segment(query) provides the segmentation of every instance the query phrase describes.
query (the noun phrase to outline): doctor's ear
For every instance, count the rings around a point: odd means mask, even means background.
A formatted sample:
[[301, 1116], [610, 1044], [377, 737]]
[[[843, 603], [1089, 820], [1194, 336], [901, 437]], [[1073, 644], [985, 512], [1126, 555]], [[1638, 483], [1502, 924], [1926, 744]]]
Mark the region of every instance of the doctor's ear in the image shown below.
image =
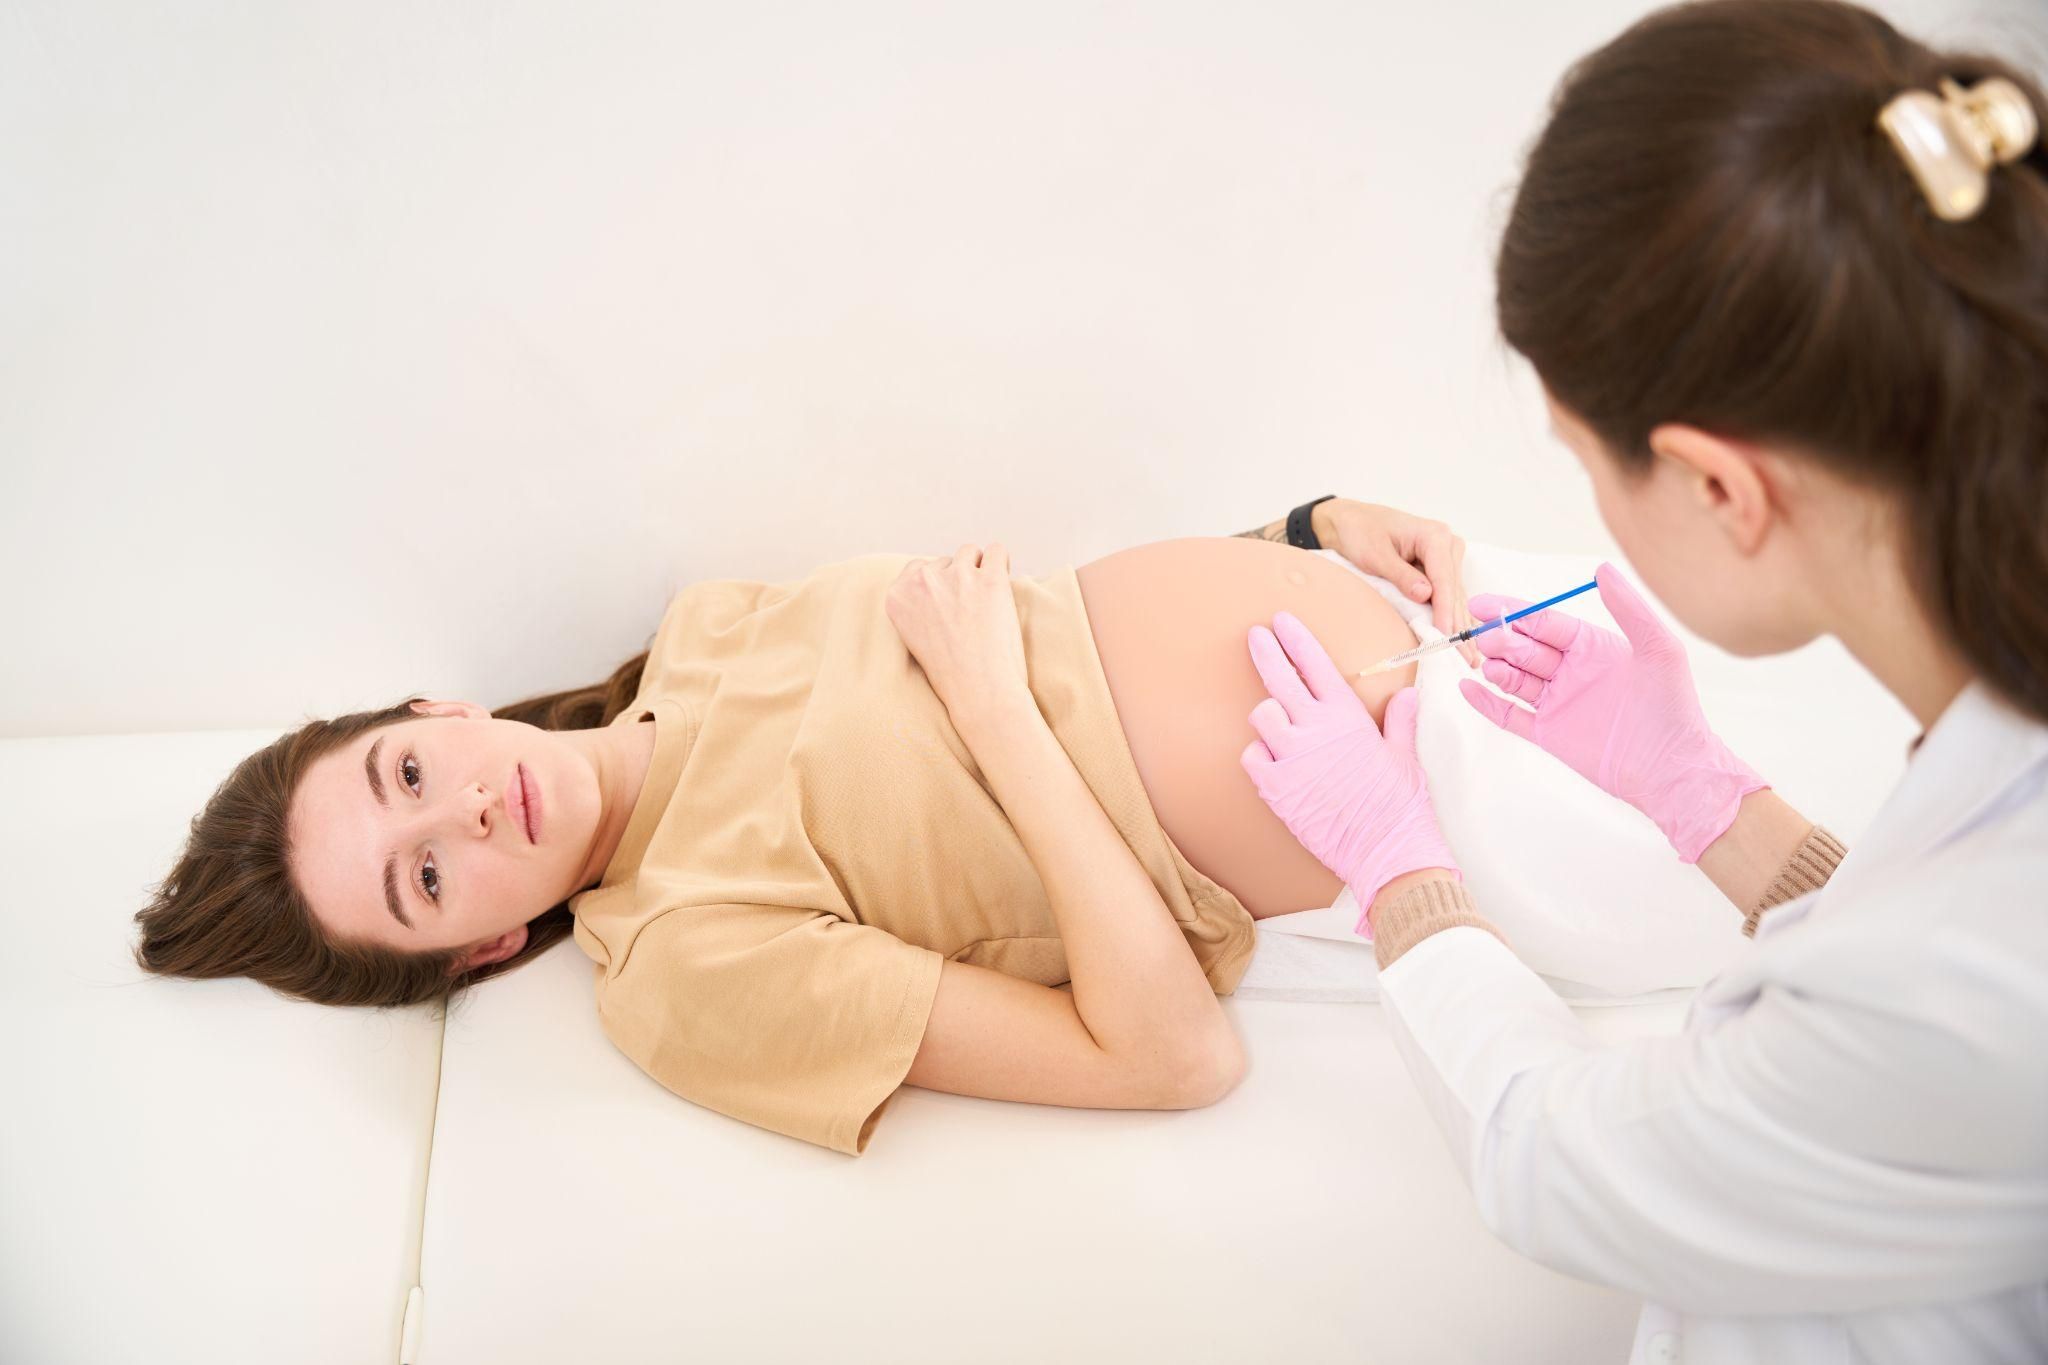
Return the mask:
[[1720, 437], [1688, 425], [1669, 423], [1653, 428], [1648, 442], [1654, 455], [1673, 464], [1684, 479], [1689, 493], [1717, 522], [1740, 554], [1755, 554], [1774, 518], [1782, 514], [1774, 485], [1779, 472], [1774, 457], [1756, 445]]

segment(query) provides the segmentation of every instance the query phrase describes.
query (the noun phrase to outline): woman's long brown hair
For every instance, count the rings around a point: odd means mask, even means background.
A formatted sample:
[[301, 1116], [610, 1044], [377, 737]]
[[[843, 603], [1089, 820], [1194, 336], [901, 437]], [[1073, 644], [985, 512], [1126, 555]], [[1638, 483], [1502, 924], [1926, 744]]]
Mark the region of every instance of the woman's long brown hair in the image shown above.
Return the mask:
[[[324, 1004], [366, 1006], [452, 1004], [467, 987], [520, 967], [570, 932], [574, 924], [566, 902], [529, 921], [526, 945], [512, 957], [461, 974], [450, 973], [461, 950], [407, 953], [374, 944], [337, 940], [324, 932], [291, 876], [286, 817], [294, 793], [314, 761], [365, 732], [415, 717], [411, 698], [389, 707], [306, 723], [241, 761], [193, 819], [187, 844], [148, 905], [135, 916], [142, 930], [134, 958], [148, 973], [195, 978], [249, 976], [288, 996]], [[647, 656], [644, 650], [595, 685], [538, 696], [492, 710], [492, 715], [554, 731], [608, 725], [636, 695]]]
[[1549, 122], [1531, 151], [1496, 261], [1497, 309], [1504, 337], [1628, 469], [1650, 466], [1649, 432], [1668, 421], [1799, 451], [1894, 497], [1905, 518], [1909, 576], [1917, 593], [1984, 682], [2034, 717], [2048, 719], [2048, 147], [1991, 171], [1988, 203], [1969, 221], [1939, 220], [1875, 120], [1899, 92], [2001, 75], [2021, 87], [2046, 125], [2048, 101], [2025, 71], [1989, 55], [1936, 51], [1901, 34], [1874, 13], [1832, 0], [1706, 0], [1656, 11], [1574, 66], [1558, 86]]

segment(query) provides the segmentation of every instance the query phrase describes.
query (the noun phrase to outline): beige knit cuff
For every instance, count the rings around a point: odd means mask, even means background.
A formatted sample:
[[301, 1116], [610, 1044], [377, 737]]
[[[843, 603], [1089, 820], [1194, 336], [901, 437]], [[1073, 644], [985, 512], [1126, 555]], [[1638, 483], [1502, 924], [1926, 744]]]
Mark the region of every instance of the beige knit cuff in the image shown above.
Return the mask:
[[1384, 970], [1416, 943], [1436, 932], [1463, 924], [1481, 928], [1506, 942], [1494, 926], [1478, 914], [1472, 896], [1461, 882], [1439, 878], [1417, 883], [1380, 906], [1372, 917], [1375, 954], [1379, 969]]
[[1754, 906], [1747, 912], [1742, 931], [1745, 936], [1753, 936], [1763, 914], [1775, 906], [1820, 888], [1829, 878], [1846, 853], [1846, 847], [1824, 828], [1816, 825], [1790, 856]]

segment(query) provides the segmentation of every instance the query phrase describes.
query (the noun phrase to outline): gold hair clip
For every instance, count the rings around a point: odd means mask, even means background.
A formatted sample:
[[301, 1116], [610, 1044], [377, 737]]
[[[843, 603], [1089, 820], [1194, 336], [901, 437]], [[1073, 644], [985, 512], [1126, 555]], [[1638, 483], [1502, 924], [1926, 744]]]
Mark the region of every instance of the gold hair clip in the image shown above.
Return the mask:
[[2008, 79], [1989, 76], [1966, 90], [1951, 79], [1941, 81], [1941, 96], [1919, 89], [1902, 92], [1886, 104], [1876, 120], [1905, 162], [1936, 215], [1949, 222], [1970, 219], [1981, 209], [1988, 195], [1988, 172], [1995, 164], [2015, 161], [2029, 150], [2038, 132], [2037, 116], [2024, 93]]

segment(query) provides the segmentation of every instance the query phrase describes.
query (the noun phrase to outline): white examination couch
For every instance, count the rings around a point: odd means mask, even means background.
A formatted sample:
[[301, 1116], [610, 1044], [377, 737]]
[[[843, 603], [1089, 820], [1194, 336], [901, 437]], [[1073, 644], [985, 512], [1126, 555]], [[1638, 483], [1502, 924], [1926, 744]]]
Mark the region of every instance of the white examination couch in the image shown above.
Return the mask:
[[[1404, 1361], [1586, 1362], [1621, 1358], [1637, 1304], [1520, 1259], [1488, 1235], [1403, 1070], [1377, 1004], [1226, 1000], [1252, 1056], [1249, 1077], [1216, 1107], [1170, 1113], [1074, 1111], [900, 1090], [864, 1157], [850, 1158], [749, 1127], [671, 1096], [608, 1045], [590, 1006], [589, 964], [571, 942], [477, 993], [443, 1026], [424, 1011], [377, 1014], [290, 1004], [249, 983], [144, 980], [129, 959], [130, 921], [219, 777], [272, 733], [252, 731], [0, 741], [0, 815], [11, 878], [0, 972], [6, 1114], [0, 1173], [0, 1361], [44, 1363], [305, 1362], [491, 1365], [568, 1361]], [[1836, 653], [1754, 664], [1746, 696], [1709, 697], [1724, 733], [1796, 802], [1853, 841], [1901, 765], [1911, 723], [1864, 683], [1829, 700], [1869, 715], [1819, 747], [1796, 707], [1764, 705], [1775, 689], [1850, 677]], [[1611, 1038], [1676, 1029], [1685, 995], [1581, 1010], [1590, 1027]], [[1733, 665], [1700, 660], [1703, 694]]]

